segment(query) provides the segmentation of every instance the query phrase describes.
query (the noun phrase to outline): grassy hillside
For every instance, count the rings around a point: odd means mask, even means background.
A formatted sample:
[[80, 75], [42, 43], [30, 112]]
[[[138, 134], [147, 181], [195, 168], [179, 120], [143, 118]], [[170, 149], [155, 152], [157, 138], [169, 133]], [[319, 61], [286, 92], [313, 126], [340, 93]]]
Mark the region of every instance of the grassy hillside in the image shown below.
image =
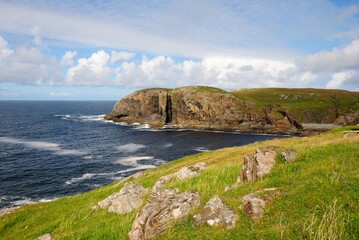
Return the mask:
[[[192, 216], [185, 221], [174, 224], [161, 239], [315, 239], [314, 234], [320, 232], [327, 234], [326, 226], [336, 230], [337, 235], [343, 235], [345, 239], [358, 239], [359, 233], [359, 134], [344, 135], [341, 131], [336, 131], [308, 138], [294, 138], [273, 140], [240, 147], [228, 148], [186, 157], [147, 171], [144, 176], [136, 180], [146, 187], [151, 187], [159, 177], [177, 171], [182, 167], [204, 161], [210, 166], [198, 176], [187, 180], [170, 183], [169, 187], [176, 187], [183, 191], [190, 189], [198, 189], [202, 198], [202, 206], [216, 194], [232, 207], [236, 213], [240, 216], [235, 228], [228, 230], [217, 227], [193, 227], [191, 223]], [[114, 183], [90, 192], [70, 197], [62, 198], [52, 202], [25, 206], [13, 213], [0, 218], [0, 239], [33, 239], [46, 233], [51, 233], [54, 239], [127, 239], [127, 235], [135, 218], [136, 212], [120, 216], [101, 209], [90, 208], [114, 192], [120, 190], [123, 184], [118, 185]], [[263, 147], [270, 145], [281, 146], [280, 150], [293, 149], [300, 153], [297, 162], [286, 164], [277, 158], [278, 164], [262, 181], [243, 183], [224, 193], [224, 187], [236, 181], [244, 156], [253, 154], [257, 147]], [[284, 194], [274, 199], [266, 210], [264, 217], [257, 223], [250, 222], [244, 213], [239, 207], [241, 203], [241, 196], [266, 187], [280, 187]]]
[[[351, 92], [343, 90], [312, 89], [288, 88], [261, 88], [255, 89], [241, 89], [232, 92], [237, 98], [254, 102], [260, 107], [263, 107], [269, 105], [279, 106], [285, 109], [289, 112], [295, 115], [298, 120], [306, 122], [317, 122], [328, 117], [329, 114], [335, 116], [336, 110], [340, 114], [350, 113], [359, 109], [359, 92]], [[307, 116], [302, 115], [307, 111]]]

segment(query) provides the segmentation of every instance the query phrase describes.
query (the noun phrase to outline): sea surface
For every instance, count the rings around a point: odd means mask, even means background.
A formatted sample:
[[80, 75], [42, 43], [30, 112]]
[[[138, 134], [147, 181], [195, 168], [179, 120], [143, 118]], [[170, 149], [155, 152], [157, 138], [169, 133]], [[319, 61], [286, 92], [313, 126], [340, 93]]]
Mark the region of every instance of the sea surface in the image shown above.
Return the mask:
[[48, 201], [63, 196], [84, 192], [105, 185], [141, 170], [148, 169], [184, 156], [225, 147], [237, 146], [284, 136], [247, 134], [209, 131], [199, 131], [164, 129], [157, 130], [151, 129], [144, 125], [126, 125], [103, 120], [103, 115], [112, 110], [115, 102], [107, 101], [0, 101], [0, 208], [18, 205], [33, 201]]

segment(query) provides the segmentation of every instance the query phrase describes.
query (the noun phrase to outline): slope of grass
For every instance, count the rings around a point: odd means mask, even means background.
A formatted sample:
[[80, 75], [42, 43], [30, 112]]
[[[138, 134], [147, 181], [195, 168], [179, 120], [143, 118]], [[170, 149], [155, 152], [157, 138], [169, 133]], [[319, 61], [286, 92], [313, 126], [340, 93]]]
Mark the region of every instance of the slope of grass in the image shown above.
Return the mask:
[[261, 88], [253, 89], [242, 89], [232, 92], [237, 98], [254, 102], [260, 107], [263, 107], [267, 105], [279, 106], [285, 109], [289, 112], [295, 115], [296, 118], [302, 121], [304, 112], [307, 111], [312, 115], [313, 121], [319, 119], [323, 119], [329, 110], [335, 112], [336, 104], [338, 104], [338, 113], [349, 113], [359, 109], [359, 92], [351, 92], [343, 90], [313, 89], [287, 88]]
[[[168, 184], [169, 187], [176, 187], [183, 191], [190, 189], [197, 189], [202, 197], [202, 206], [217, 193], [240, 217], [235, 227], [229, 230], [218, 227], [201, 226], [193, 227], [191, 223], [192, 215], [184, 221], [174, 224], [160, 239], [315, 239], [315, 233], [331, 225], [324, 221], [329, 215], [336, 223], [334, 227], [344, 239], [358, 239], [359, 233], [359, 135], [351, 134], [344, 136], [343, 132], [337, 131], [308, 138], [300, 138], [280, 139], [256, 143], [241, 147], [227, 148], [186, 157], [147, 171], [144, 176], [135, 180], [146, 187], [152, 186], [159, 177], [177, 171], [182, 167], [205, 161], [210, 166], [198, 176], [182, 181], [176, 181]], [[54, 239], [127, 239], [127, 235], [136, 216], [136, 212], [119, 216], [101, 209], [90, 209], [98, 202], [122, 188], [123, 184], [116, 185], [115, 183], [86, 193], [59, 199], [53, 202], [30, 205], [21, 208], [14, 213], [0, 218], [0, 239], [33, 239], [46, 233], [51, 233]], [[273, 168], [272, 172], [260, 181], [240, 184], [229, 191], [224, 192], [224, 187], [236, 181], [244, 156], [253, 154], [257, 147], [263, 147], [270, 145], [280, 146], [280, 150], [293, 149], [298, 152], [298, 160], [287, 165], [278, 158], [278, 164]], [[263, 217], [259, 222], [254, 223], [248, 220], [246, 216], [240, 208], [242, 195], [267, 187], [279, 187], [283, 194], [271, 201]]]

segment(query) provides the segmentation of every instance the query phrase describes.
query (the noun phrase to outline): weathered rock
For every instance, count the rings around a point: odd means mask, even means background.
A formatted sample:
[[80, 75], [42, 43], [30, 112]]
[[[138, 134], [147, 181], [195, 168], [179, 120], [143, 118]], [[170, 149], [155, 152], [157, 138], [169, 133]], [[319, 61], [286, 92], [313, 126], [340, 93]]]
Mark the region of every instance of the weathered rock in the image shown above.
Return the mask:
[[293, 162], [297, 157], [297, 152], [293, 150], [287, 150], [283, 152], [282, 151], [281, 156], [280, 154], [282, 160], [288, 163]]
[[276, 163], [275, 159], [277, 147], [267, 147], [265, 148], [260, 148], [256, 149], [256, 154], [252, 156], [246, 156], [244, 157], [244, 161], [240, 175], [239, 181], [245, 182], [250, 181], [254, 181], [262, 177], [270, 172], [272, 168]]
[[[174, 89], [154, 89], [154, 88], [137, 91], [127, 96], [116, 103], [112, 111], [105, 116], [105, 119], [120, 122], [148, 124], [153, 127], [161, 127], [168, 125], [174, 128], [218, 129], [225, 130], [239, 130], [242, 132], [254, 132], [277, 133], [289, 132], [293, 133], [297, 132], [299, 124], [291, 115], [283, 110], [280, 115], [276, 109], [270, 109], [279, 116], [274, 117], [258, 110], [255, 103], [237, 98], [234, 94], [216, 88], [204, 87], [183, 87]], [[270, 123], [267, 125], [268, 119]]]
[[234, 227], [237, 219], [238, 219], [238, 217], [231, 208], [220, 199], [218, 195], [216, 195], [208, 201], [204, 208], [200, 210], [199, 214], [195, 215], [193, 220], [194, 224], [198, 224], [205, 223], [209, 224], [210, 226], [217, 225], [222, 226], [228, 228]]
[[161, 188], [156, 192], [152, 192], [145, 206], [139, 211], [130, 231], [129, 236], [131, 240], [145, 240], [154, 238], [164, 233], [173, 221], [184, 219], [196, 208], [200, 205], [200, 196], [198, 192], [194, 190], [178, 193], [178, 189], [165, 189]]
[[38, 240], [51, 240], [52, 238], [51, 234], [50, 233], [46, 233], [48, 234], [45, 234], [35, 239]]
[[15, 206], [17, 207], [12, 207], [8, 208], [0, 209], [0, 217], [11, 213], [15, 211], [17, 209], [21, 207], [19, 206]]
[[269, 201], [274, 197], [280, 194], [280, 192], [276, 189], [278, 188], [268, 188], [247, 195], [242, 198], [242, 208], [250, 219], [254, 221], [258, 221], [262, 216]]
[[130, 182], [125, 184], [123, 188], [117, 193], [115, 193], [110, 196], [104, 200], [98, 203], [98, 205], [102, 208], [109, 207], [108, 210], [110, 212], [114, 212], [119, 214], [123, 214], [131, 212], [142, 204], [143, 200], [142, 201], [143, 196], [147, 194], [148, 190], [144, 188], [136, 182]]
[[198, 175], [201, 171], [208, 167], [208, 166], [206, 163], [202, 162], [195, 165], [181, 168], [180, 170], [172, 174], [167, 175], [160, 178], [158, 180], [155, 184], [153, 188], [154, 193], [158, 189], [163, 187], [163, 185], [175, 179], [182, 180]]

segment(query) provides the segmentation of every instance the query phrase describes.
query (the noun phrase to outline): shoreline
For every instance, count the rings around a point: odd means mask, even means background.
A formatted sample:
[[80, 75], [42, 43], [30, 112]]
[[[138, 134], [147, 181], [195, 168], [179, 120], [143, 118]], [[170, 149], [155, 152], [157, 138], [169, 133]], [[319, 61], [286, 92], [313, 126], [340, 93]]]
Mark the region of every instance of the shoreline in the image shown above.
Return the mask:
[[320, 134], [344, 126], [330, 123], [302, 123], [303, 129], [294, 132], [266, 131], [266, 129], [252, 129], [244, 130], [232, 128], [222, 128], [216, 127], [210, 128], [206, 128], [194, 125], [190, 126], [166, 125], [159, 127], [155, 126], [151, 126], [151, 123], [147, 122], [142, 123], [136, 122], [115, 121], [113, 120], [103, 118], [104, 122], [112, 123], [116, 125], [133, 127], [136, 129], [141, 129], [151, 131], [185, 131], [202, 132], [225, 133], [241, 134], [256, 135], [284, 136], [288, 136], [293, 137], [297, 136], [301, 137], [305, 137]]

